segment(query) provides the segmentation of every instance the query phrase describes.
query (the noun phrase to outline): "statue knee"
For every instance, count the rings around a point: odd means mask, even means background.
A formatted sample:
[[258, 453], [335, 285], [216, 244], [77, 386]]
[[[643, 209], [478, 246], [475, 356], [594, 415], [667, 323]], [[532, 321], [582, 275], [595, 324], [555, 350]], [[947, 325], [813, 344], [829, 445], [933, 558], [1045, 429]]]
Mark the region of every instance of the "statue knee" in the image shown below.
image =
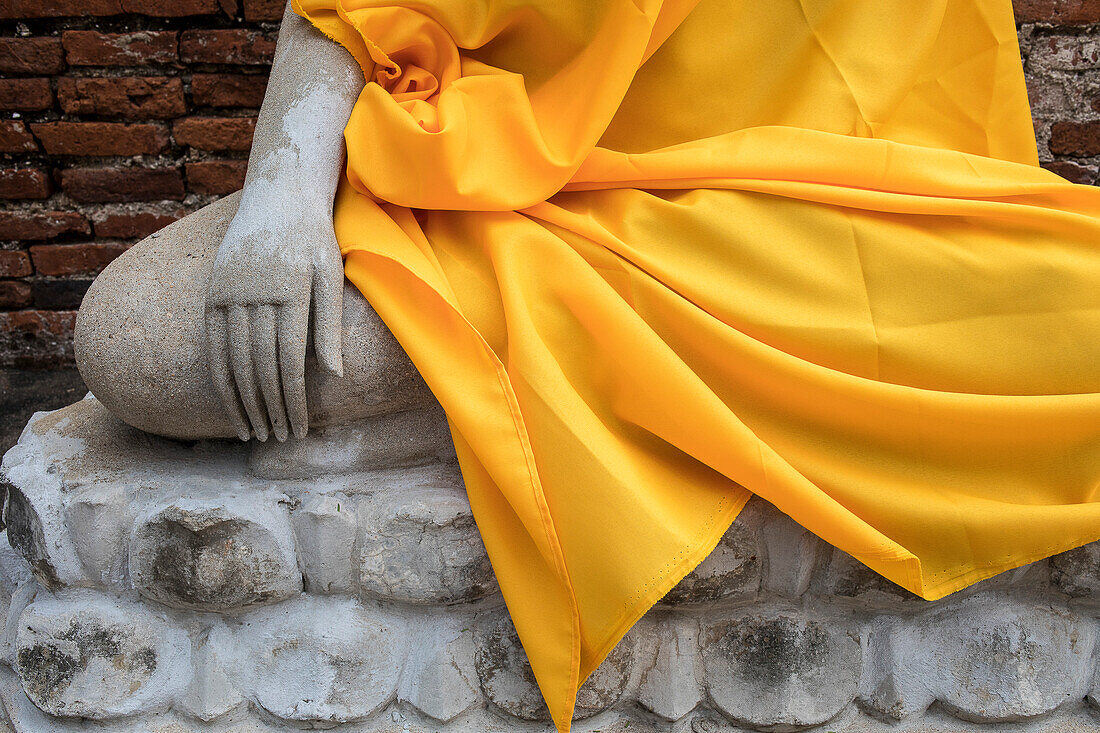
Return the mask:
[[77, 365], [89, 389], [116, 417], [141, 430], [169, 437], [189, 439], [227, 437], [235, 435], [216, 400], [205, 356], [203, 321], [206, 288], [216, 250], [237, 206], [238, 195], [225, 198], [175, 223], [132, 247], [104, 270], [89, 289], [78, 313], [75, 336]]

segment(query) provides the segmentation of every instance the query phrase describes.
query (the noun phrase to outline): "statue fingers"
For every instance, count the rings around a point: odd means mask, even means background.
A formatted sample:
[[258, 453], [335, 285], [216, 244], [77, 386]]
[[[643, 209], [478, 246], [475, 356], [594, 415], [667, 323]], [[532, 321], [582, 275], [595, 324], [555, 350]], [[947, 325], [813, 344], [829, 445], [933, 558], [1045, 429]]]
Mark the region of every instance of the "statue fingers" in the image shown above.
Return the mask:
[[309, 303], [305, 302], [284, 305], [279, 308], [276, 315], [277, 320], [279, 363], [285, 406], [291, 430], [298, 439], [304, 437], [308, 428], [308, 415], [306, 403], [305, 378], [305, 362], [309, 315]]
[[213, 383], [231, 423], [242, 441], [247, 441], [252, 435], [231, 374], [227, 320], [225, 311], [220, 308], [212, 308], [206, 312], [206, 331], [209, 360]]
[[267, 304], [252, 307], [250, 315], [249, 331], [251, 342], [252, 354], [260, 389], [270, 421], [272, 431], [279, 442], [285, 441], [288, 436], [288, 425], [283, 399], [283, 389], [279, 374], [277, 340], [277, 329], [275, 319], [275, 306]]
[[321, 267], [314, 270], [312, 298], [314, 330], [313, 336], [314, 348], [319, 364], [329, 372], [338, 376], [343, 376], [342, 359], [342, 302], [344, 274], [342, 266], [334, 269]]
[[266, 414], [262, 406], [256, 381], [249, 330], [248, 307], [240, 305], [230, 305], [227, 310], [227, 320], [229, 339], [230, 361], [239, 394], [257, 439], [264, 442], [268, 436], [268, 426]]

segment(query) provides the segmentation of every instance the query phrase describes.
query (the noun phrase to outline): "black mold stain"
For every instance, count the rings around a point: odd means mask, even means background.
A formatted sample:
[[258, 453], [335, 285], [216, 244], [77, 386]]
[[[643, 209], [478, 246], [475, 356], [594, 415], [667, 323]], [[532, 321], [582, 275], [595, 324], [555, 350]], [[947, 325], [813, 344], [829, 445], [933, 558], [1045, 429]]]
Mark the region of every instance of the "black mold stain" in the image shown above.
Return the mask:
[[6, 520], [8, 527], [8, 538], [10, 545], [26, 559], [37, 579], [47, 588], [56, 589], [61, 585], [55, 569], [49, 561], [42, 527], [32, 505], [23, 492], [13, 486], [9, 493], [6, 508]]

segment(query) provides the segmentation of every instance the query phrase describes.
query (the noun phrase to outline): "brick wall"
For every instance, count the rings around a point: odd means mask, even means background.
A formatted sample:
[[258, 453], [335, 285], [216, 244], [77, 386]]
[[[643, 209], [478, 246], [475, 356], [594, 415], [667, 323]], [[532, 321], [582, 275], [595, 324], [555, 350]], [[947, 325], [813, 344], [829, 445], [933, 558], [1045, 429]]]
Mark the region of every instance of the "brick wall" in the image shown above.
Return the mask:
[[[263, 96], [283, 0], [0, 0], [0, 366], [56, 366], [72, 362], [71, 336], [76, 307], [94, 276], [127, 246], [177, 218], [241, 187], [255, 117]], [[1014, 0], [1042, 158], [1049, 168], [1078, 183], [1097, 183], [1100, 158], [1100, 0]]]

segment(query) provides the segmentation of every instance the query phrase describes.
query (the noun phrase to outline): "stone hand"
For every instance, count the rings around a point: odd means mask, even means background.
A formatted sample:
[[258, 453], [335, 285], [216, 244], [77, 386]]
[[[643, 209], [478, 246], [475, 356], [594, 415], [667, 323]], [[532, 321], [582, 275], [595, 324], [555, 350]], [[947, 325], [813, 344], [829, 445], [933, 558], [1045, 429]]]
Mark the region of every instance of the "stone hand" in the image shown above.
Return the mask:
[[271, 433], [282, 442], [291, 430], [297, 438], [305, 435], [308, 427], [305, 387], [305, 361], [311, 317], [313, 346], [320, 366], [335, 374], [342, 375], [341, 327], [343, 276], [342, 260], [332, 227], [331, 212], [292, 200], [256, 200], [247, 188], [239, 211], [233, 219], [216, 256], [206, 301], [206, 332], [213, 382], [241, 440], [247, 441], [252, 433], [263, 442]]

